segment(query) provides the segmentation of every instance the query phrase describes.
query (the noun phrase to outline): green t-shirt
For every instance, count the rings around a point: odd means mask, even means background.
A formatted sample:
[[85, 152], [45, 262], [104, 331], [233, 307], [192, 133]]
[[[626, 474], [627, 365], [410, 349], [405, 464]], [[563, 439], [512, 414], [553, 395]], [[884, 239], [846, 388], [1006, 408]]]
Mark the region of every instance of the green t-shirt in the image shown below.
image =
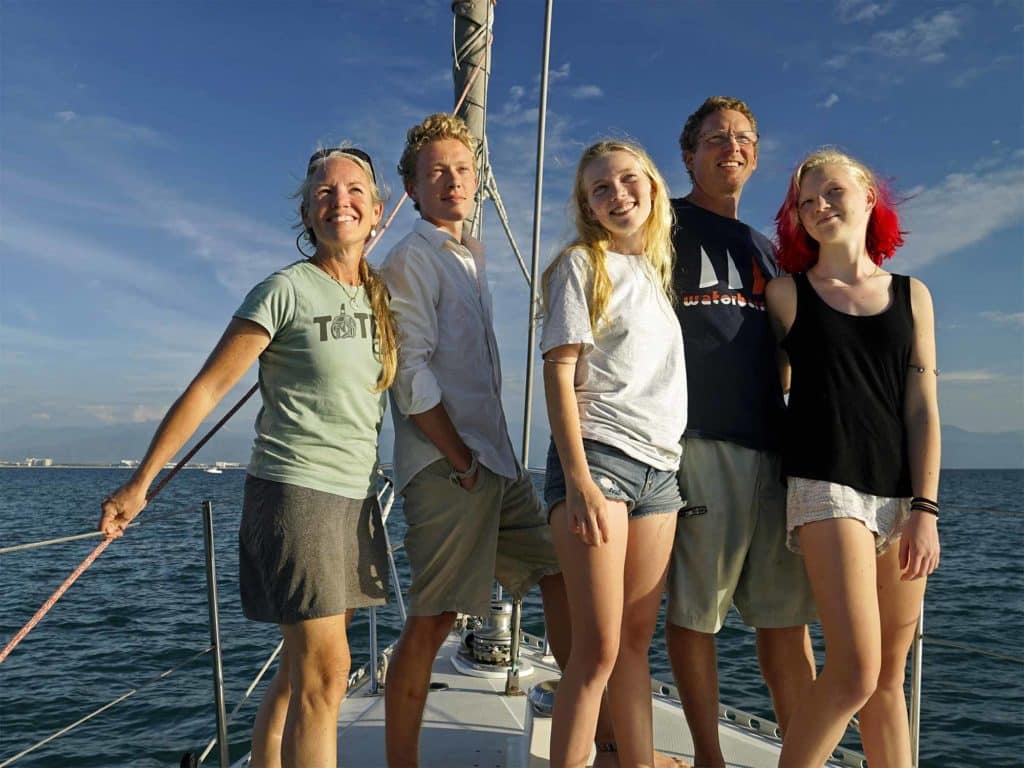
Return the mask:
[[343, 287], [310, 262], [299, 261], [271, 275], [252, 289], [233, 316], [256, 323], [267, 330], [272, 340], [260, 357], [259, 384], [263, 405], [255, 422], [256, 436], [248, 472], [256, 477], [305, 487], [357, 499], [367, 498], [375, 488], [378, 437], [386, 401], [384, 393], [373, 393], [382, 366], [376, 352], [376, 326], [368, 298], [362, 287]]

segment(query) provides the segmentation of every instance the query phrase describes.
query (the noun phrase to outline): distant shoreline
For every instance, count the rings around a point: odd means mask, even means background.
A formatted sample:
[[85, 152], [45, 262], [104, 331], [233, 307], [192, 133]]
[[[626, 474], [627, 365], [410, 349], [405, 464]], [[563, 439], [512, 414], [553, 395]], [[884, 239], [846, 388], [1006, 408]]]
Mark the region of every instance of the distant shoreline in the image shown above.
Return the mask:
[[[137, 467], [122, 466], [115, 464], [105, 464], [101, 463], [91, 464], [62, 464], [54, 463], [46, 466], [40, 465], [30, 466], [22, 464], [0, 462], [0, 469], [116, 469], [133, 470]], [[207, 470], [215, 468], [225, 471], [244, 470], [248, 468], [243, 464], [235, 466], [218, 466], [214, 464], [187, 464], [182, 469], [190, 470]], [[164, 467], [164, 469], [171, 469], [174, 465]]]

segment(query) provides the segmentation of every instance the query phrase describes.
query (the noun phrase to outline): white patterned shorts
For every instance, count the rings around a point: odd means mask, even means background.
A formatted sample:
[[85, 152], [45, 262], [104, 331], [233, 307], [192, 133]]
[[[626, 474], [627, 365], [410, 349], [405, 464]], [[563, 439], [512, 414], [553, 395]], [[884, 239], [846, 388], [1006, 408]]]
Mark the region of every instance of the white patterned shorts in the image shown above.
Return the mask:
[[796, 553], [800, 553], [797, 529], [804, 524], [825, 520], [847, 518], [861, 521], [874, 535], [878, 554], [884, 553], [901, 532], [910, 512], [910, 498], [894, 498], [871, 495], [837, 483], [796, 477], [787, 477], [787, 548]]

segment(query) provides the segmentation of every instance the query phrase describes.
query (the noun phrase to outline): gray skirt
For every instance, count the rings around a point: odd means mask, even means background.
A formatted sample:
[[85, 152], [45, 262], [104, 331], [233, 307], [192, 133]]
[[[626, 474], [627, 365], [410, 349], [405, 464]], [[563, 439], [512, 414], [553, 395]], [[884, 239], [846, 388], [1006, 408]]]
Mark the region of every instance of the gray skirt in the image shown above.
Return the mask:
[[246, 479], [239, 542], [240, 593], [244, 616], [255, 621], [283, 624], [341, 614], [350, 609], [386, 603], [388, 584], [386, 550], [381, 514], [376, 498], [354, 499], [248, 475]]

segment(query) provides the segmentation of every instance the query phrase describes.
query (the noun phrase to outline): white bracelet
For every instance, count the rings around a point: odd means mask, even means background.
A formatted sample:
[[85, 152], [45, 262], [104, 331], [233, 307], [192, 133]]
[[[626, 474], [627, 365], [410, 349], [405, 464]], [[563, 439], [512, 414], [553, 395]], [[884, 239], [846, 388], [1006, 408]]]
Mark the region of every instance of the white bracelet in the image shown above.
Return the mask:
[[453, 484], [460, 485], [462, 481], [472, 476], [478, 470], [479, 466], [478, 457], [474, 454], [471, 453], [472, 459], [470, 465], [466, 470], [461, 472], [453, 468], [449, 476], [449, 478]]

